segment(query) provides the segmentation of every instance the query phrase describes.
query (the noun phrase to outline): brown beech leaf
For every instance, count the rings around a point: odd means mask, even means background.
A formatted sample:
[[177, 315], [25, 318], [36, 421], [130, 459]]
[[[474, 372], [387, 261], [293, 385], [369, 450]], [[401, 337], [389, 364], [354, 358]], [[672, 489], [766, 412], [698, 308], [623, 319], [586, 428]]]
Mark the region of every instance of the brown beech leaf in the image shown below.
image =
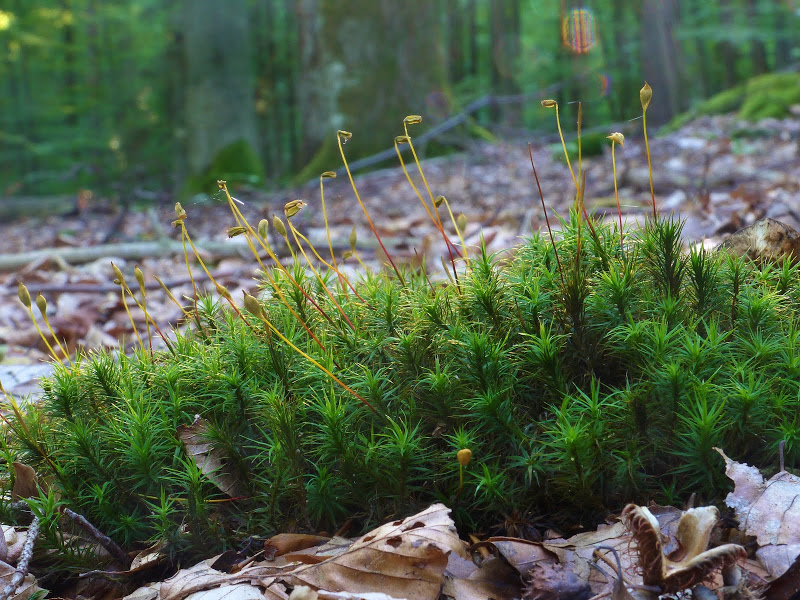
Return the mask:
[[23, 531], [17, 531], [14, 527], [3, 525], [3, 532], [7, 549], [6, 557], [4, 561], [10, 564], [16, 564], [23, 550], [27, 537], [27, 530]]
[[754, 260], [776, 262], [784, 258], [790, 258], [795, 262], [800, 260], [800, 234], [787, 224], [770, 218], [763, 218], [755, 223], [736, 232], [719, 245], [718, 249], [724, 249], [737, 256], [747, 256]]
[[458, 537], [447, 507], [441, 504], [436, 504], [416, 515], [383, 525], [356, 540], [347, 551], [318, 564], [304, 565], [281, 578], [292, 586], [302, 585], [334, 592], [382, 592], [391, 596], [413, 600], [435, 599], [439, 597], [448, 556], [452, 551], [463, 552], [464, 544]]
[[182, 425], [177, 428], [178, 435], [184, 445], [187, 455], [194, 459], [201, 472], [221, 491], [231, 497], [240, 496], [238, 479], [226, 469], [228, 462], [227, 458], [222, 451], [214, 447], [208, 439], [208, 423], [199, 415], [195, 415], [192, 425]]
[[169, 553], [162, 552], [167, 545], [165, 541], [159, 541], [147, 548], [138, 552], [132, 560], [128, 573], [136, 573], [154, 567], [163, 562], [167, 557]]
[[15, 477], [12, 492], [12, 499], [17, 500], [24, 498], [30, 498], [38, 495], [38, 480], [35, 470], [31, 467], [22, 463], [14, 462], [13, 466]]
[[[587, 581], [595, 594], [602, 592], [607, 587], [608, 581], [604, 575], [590, 566], [594, 561], [593, 554], [597, 546], [604, 546], [616, 549], [620, 559], [623, 572], [633, 574], [628, 580], [628, 584], [642, 584], [641, 576], [636, 573], [636, 559], [635, 554], [629, 551], [630, 537], [626, 528], [622, 522], [617, 522], [612, 525], [599, 527], [597, 530], [578, 534], [567, 539], [553, 539], [542, 542], [542, 546], [557, 556], [561, 565], [568, 571], [574, 573], [580, 581]], [[611, 551], [602, 550], [608, 553], [609, 560], [615, 560]]]
[[700, 584], [710, 583], [721, 570], [734, 567], [746, 559], [746, 551], [741, 545], [727, 544], [707, 549], [712, 530], [718, 519], [719, 513], [717, 508], [712, 506], [689, 509], [682, 514], [676, 533], [681, 559], [673, 562], [664, 554], [663, 535], [656, 517], [645, 507], [629, 504], [620, 515], [631, 532], [638, 557], [638, 565], [644, 584], [660, 588], [665, 593], [676, 593]]
[[767, 588], [765, 596], [766, 600], [790, 600], [797, 592], [800, 587], [800, 556], [798, 556], [790, 567], [779, 577], [771, 582]]
[[282, 533], [272, 537], [265, 541], [264, 546], [264, 557], [268, 561], [285, 554], [297, 552], [321, 545], [329, 541], [332, 538], [327, 537], [305, 534]]
[[[301, 552], [290, 552], [274, 559], [277, 563], [282, 559], [286, 562], [291, 562], [298, 559], [301, 562], [315, 563], [338, 556], [347, 551], [355, 540], [339, 536], [335, 536], [328, 541], [322, 544], [307, 548]], [[301, 556], [310, 559], [304, 561]], [[316, 560], [310, 560], [311, 557]]]
[[[28, 574], [12, 596], [8, 596], [12, 600], [26, 600], [38, 591], [43, 590], [36, 583], [34, 575]], [[11, 579], [16, 572], [16, 568], [4, 562], [0, 562], [0, 589], [10, 583]]]
[[[183, 569], [167, 580], [162, 582], [158, 594], [159, 600], [182, 600], [188, 596], [196, 593], [221, 588], [226, 589], [232, 586], [248, 584], [259, 588], [260, 597], [272, 600], [285, 600], [289, 597], [283, 586], [275, 580], [275, 576], [282, 569], [262, 563], [247, 567], [235, 573], [225, 573], [211, 567], [220, 557], [216, 556], [199, 563], [188, 569]], [[250, 590], [240, 589], [239, 593], [250, 594]], [[219, 594], [218, 598], [225, 597]], [[196, 600], [197, 596], [192, 597]]]
[[561, 564], [536, 563], [530, 573], [524, 598], [531, 600], [559, 600], [563, 598], [568, 598], [572, 600], [588, 600], [593, 594], [592, 590], [587, 582], [579, 578]]
[[307, 586], [296, 586], [290, 595], [289, 600], [404, 600], [402, 599], [393, 597], [381, 592], [352, 594], [347, 592], [331, 592], [323, 590], [313, 590]]
[[557, 562], [556, 555], [545, 549], [541, 543], [510, 537], [492, 537], [469, 547], [468, 551], [473, 552], [483, 547], [489, 547], [494, 554], [499, 554], [512, 566], [516, 569], [521, 576], [525, 576], [537, 563], [546, 563], [553, 564]]
[[800, 478], [785, 471], [780, 471], [766, 482], [756, 467], [733, 461], [726, 456], [722, 450], [715, 448], [725, 460], [727, 476], [735, 482], [734, 490], [726, 498], [726, 504], [734, 510], [739, 521], [739, 527], [745, 534], [755, 536], [760, 547], [756, 554], [762, 564], [772, 577], [779, 577], [792, 565], [800, 554]]
[[512, 600], [520, 597], [521, 591], [521, 583], [519, 574], [504, 560], [498, 556], [492, 556], [480, 562], [480, 566], [454, 552], [449, 555], [442, 592], [442, 596], [453, 598], [459, 600], [485, 600], [489, 598], [496, 600]]

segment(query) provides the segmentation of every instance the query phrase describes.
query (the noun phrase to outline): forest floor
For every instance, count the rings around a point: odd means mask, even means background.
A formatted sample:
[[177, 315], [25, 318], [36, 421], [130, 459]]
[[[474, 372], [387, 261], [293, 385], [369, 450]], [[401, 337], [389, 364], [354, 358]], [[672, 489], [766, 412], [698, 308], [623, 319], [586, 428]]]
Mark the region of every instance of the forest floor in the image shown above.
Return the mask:
[[[70, 347], [113, 347], [136, 340], [113, 277], [109, 261], [113, 260], [134, 283], [133, 268], [138, 263], [150, 283], [156, 274], [169, 283], [176, 298], [193, 294], [182, 254], [165, 252], [160, 242], [180, 239], [180, 231], [169, 226], [174, 217], [173, 206], [158, 205], [146, 210], [126, 212], [103, 198], [77, 199], [73, 215], [29, 218], [0, 225], [0, 341], [5, 350], [0, 367], [0, 379], [8, 391], [24, 394], [37, 391], [36, 377], [47, 371], [45, 349], [17, 296], [17, 282], [24, 281], [34, 297], [41, 290], [48, 301], [51, 324]], [[678, 132], [650, 140], [656, 204], [663, 215], [673, 213], [685, 220], [684, 236], [689, 241], [714, 246], [726, 235], [763, 217], [772, 217], [800, 230], [800, 119], [771, 120], [752, 125], [728, 116], [701, 117]], [[446, 196], [455, 214], [463, 213], [467, 219], [466, 244], [476, 246], [482, 233], [490, 253], [512, 249], [520, 238], [544, 227], [544, 214], [531, 170], [526, 141], [476, 144], [464, 153], [423, 161], [423, 169], [433, 194]], [[399, 166], [356, 176], [356, 185], [393, 259], [415, 262], [424, 254], [428, 272], [439, 271], [446, 248]], [[232, 292], [257, 290], [255, 262], [241, 237], [228, 239], [225, 231], [235, 223], [222, 197], [217, 195], [200, 202], [186, 201], [187, 228], [219, 279]], [[292, 220], [325, 257], [328, 252], [317, 183], [272, 194], [249, 190], [232, 190], [252, 224], [282, 212], [285, 202], [299, 198], [309, 205]], [[358, 230], [358, 252], [370, 268], [380, 268], [376, 245], [346, 177], [326, 181], [325, 196], [333, 246], [338, 258], [349, 248], [348, 240], [353, 225]], [[616, 155], [619, 196], [625, 221], [642, 221], [652, 208], [644, 140], [630, 137]], [[557, 228], [557, 215], [566, 215], [576, 190], [559, 145], [538, 146], [534, 139], [533, 156], [552, 224]], [[617, 219], [609, 145], [604, 155], [585, 159], [587, 209], [608, 219]], [[148, 291], [148, 309], [163, 328], [178, 323], [181, 312], [158, 287]], [[61, 249], [85, 249], [98, 246], [98, 258], [77, 265], [59, 257]], [[135, 247], [127, 259], [116, 254], [123, 248], [104, 244], [149, 244]], [[37, 250], [46, 251], [22, 264], [11, 255]], [[424, 198], [428, 196], [415, 168], [408, 169]], [[287, 248], [273, 238], [273, 245], [288, 256]], [[209, 287], [196, 264], [192, 272]], [[145, 321], [134, 311], [139, 326]]]

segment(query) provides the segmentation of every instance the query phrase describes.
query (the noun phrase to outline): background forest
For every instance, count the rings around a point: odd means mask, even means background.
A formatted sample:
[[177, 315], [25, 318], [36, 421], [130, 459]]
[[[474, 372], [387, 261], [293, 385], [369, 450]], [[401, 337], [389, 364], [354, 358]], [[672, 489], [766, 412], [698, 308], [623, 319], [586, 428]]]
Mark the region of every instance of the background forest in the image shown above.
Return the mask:
[[585, 128], [629, 120], [638, 115], [637, 94], [645, 78], [657, 92], [648, 116], [652, 125], [663, 123], [697, 101], [756, 74], [789, 68], [798, 60], [800, 9], [793, 0], [408, 0], [401, 2], [370, 0], [186, 0], [178, 3], [153, 0], [6, 0], [0, 10], [0, 195], [21, 197], [89, 191], [124, 201], [170, 200], [176, 195], [200, 191], [221, 176], [269, 189], [316, 177], [321, 171], [340, 166], [333, 153], [337, 128], [357, 132], [349, 151], [352, 159], [388, 148], [405, 114], [423, 114], [427, 128], [441, 123], [457, 124], [424, 148], [428, 155], [458, 149], [475, 137], [519, 138], [551, 133], [552, 116], [539, 110], [539, 98], [554, 97], [565, 107], [571, 101], [582, 100]]

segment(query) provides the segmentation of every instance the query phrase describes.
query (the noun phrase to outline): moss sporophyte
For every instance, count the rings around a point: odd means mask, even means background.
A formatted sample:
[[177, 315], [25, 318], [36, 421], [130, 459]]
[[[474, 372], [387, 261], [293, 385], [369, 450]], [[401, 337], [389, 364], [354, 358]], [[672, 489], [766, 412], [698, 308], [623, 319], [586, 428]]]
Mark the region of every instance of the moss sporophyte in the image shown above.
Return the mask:
[[[63, 504], [85, 516], [125, 548], [160, 540], [177, 552], [222, 549], [239, 537], [285, 530], [288, 522], [298, 529], [335, 531], [350, 517], [363, 529], [438, 501], [450, 504], [457, 523], [472, 530], [495, 530], [503, 515], [554, 515], [553, 520], [593, 522], [607, 510], [630, 502], [673, 501], [695, 492], [712, 501], [725, 495], [724, 469], [713, 446], [748, 464], [771, 464], [784, 441], [787, 468], [800, 463], [800, 289], [796, 256], [758, 262], [726, 252], [684, 251], [681, 222], [654, 214], [641, 229], [624, 231], [621, 215], [607, 223], [586, 213], [583, 163], [572, 173], [576, 199], [566, 216], [548, 215], [531, 154], [532, 190], [538, 192], [548, 231], [531, 235], [503, 262], [488, 254], [484, 243], [468, 249], [463, 238], [465, 222], [422, 176], [424, 191], [413, 189], [442, 240], [449, 280], [431, 279], [425, 271], [392, 259], [348, 170], [356, 201], [386, 257], [388, 270], [347, 275], [329, 237], [322, 253], [292, 223], [299, 210], [318, 210], [308, 199], [287, 203], [282, 218], [262, 219], [254, 229], [222, 181], [218, 182], [233, 217], [228, 233], [244, 240], [260, 269], [260, 293], [243, 295], [217, 282], [193, 242], [191, 215], [178, 203], [173, 225], [180, 230], [193, 293], [186, 301], [165, 292], [180, 308], [185, 325], [165, 335], [148, 313], [143, 283], [149, 274], [134, 270], [138, 291], [129, 287], [124, 269], [112, 268], [126, 308], [145, 314], [146, 342], [131, 315], [138, 346], [132, 353], [78, 353], [71, 363], [58, 362], [40, 403], [13, 405], [2, 447], [8, 466], [17, 461], [34, 467]], [[175, 432], [194, 423], [199, 414], [203, 438], [216, 462], [212, 476]], [[422, 175], [409, 130], [421, 117], [407, 116], [394, 143], [408, 145]], [[48, 327], [40, 331], [56, 362], [68, 352]], [[292, 259], [278, 255], [268, 239], [278, 234]], [[609, 132], [612, 171], [622, 135]], [[30, 292], [20, 285], [20, 298], [36, 323]], [[328, 170], [320, 176], [320, 204], [327, 227], [323, 180], [334, 176]], [[236, 497], [218, 484], [221, 475], [236, 481]], [[343, 144], [352, 135], [342, 130], [335, 135], [346, 167]], [[355, 231], [346, 257], [359, 259]], [[215, 295], [201, 294], [198, 282], [208, 279]], [[167, 351], [155, 349], [150, 329], [163, 339]], [[47, 302], [34, 301], [47, 326]], [[67, 555], [80, 562], [79, 548]], [[650, 99], [642, 90], [642, 111]]]

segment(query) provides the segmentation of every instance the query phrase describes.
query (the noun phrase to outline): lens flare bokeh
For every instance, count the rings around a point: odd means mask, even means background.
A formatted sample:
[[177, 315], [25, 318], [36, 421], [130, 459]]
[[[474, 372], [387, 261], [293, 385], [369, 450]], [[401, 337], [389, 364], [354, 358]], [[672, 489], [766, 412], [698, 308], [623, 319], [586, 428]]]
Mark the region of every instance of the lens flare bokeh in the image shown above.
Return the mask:
[[595, 48], [595, 20], [591, 10], [584, 8], [578, 8], [568, 11], [562, 18], [562, 43], [575, 54], [586, 54]]

